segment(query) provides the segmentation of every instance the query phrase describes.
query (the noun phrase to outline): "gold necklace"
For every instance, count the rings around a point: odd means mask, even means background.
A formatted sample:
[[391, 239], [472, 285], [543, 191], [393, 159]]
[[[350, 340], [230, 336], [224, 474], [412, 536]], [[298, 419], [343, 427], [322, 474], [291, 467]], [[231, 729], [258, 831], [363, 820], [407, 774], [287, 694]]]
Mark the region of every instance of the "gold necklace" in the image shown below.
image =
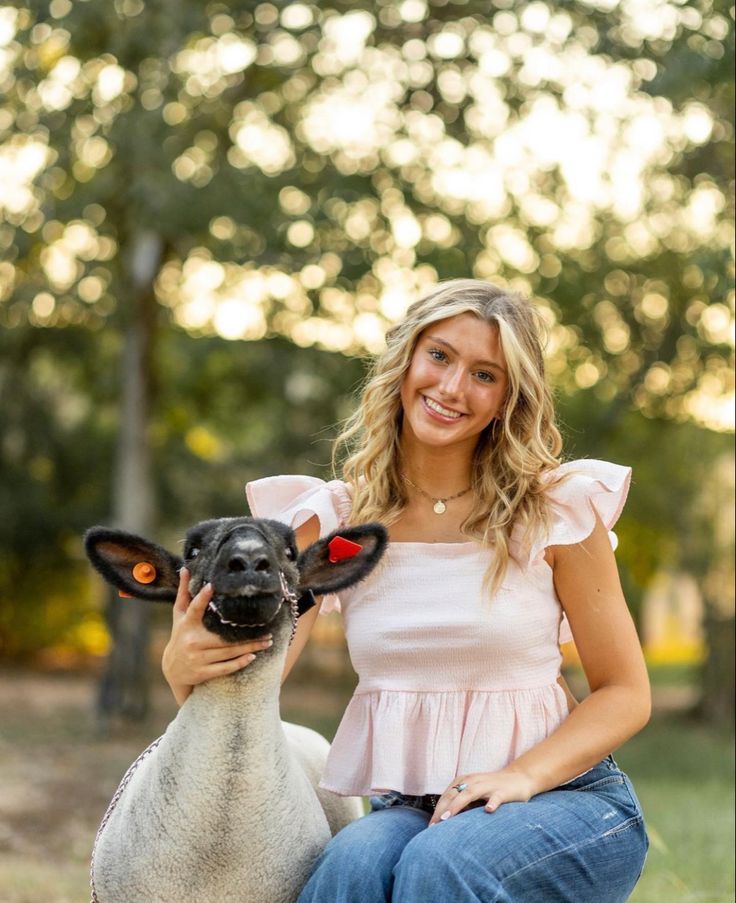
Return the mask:
[[446, 510], [446, 503], [467, 494], [471, 490], [472, 486], [468, 487], [462, 491], [452, 496], [441, 498], [435, 498], [415, 484], [403, 473], [403, 478], [407, 483], [421, 494], [430, 500], [433, 504], [433, 511], [439, 515], [444, 514]]

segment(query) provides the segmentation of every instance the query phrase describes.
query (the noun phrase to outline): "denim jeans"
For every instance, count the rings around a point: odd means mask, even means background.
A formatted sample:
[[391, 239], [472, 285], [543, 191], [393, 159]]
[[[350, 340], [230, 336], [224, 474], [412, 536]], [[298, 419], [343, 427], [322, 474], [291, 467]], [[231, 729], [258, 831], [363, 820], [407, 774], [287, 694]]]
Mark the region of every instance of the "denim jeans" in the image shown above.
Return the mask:
[[583, 775], [555, 789], [532, 797], [528, 802], [505, 803], [490, 814], [482, 806], [471, 808], [426, 830], [433, 806], [427, 797], [410, 797], [394, 792], [371, 798], [371, 812], [340, 831], [320, 854], [297, 903], [461, 903], [621, 903], [628, 899], [643, 869], [648, 843], [641, 809], [630, 781], [610, 756]]

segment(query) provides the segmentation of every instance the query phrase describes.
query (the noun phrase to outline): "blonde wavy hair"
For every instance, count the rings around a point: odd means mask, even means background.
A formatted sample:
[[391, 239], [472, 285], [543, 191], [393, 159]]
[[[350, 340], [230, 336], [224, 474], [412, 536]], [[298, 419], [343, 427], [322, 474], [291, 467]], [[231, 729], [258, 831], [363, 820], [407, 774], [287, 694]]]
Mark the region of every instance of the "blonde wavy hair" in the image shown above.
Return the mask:
[[[556, 426], [551, 392], [546, 382], [542, 349], [545, 325], [532, 303], [521, 296], [481, 280], [457, 279], [440, 283], [430, 293], [410, 306], [404, 319], [387, 331], [387, 348], [375, 361], [361, 393], [360, 403], [333, 445], [333, 469], [351, 486], [353, 494], [351, 522], [362, 523], [377, 519], [388, 526], [397, 520], [407, 503], [406, 483], [402, 477], [400, 441], [402, 420], [401, 387], [420, 334], [432, 323], [469, 312], [497, 329], [508, 372], [508, 389], [501, 416], [480, 433], [474, 455], [471, 478], [475, 502], [461, 529], [463, 535], [494, 548], [485, 583], [491, 595], [501, 585], [511, 556], [511, 532], [518, 530], [519, 544], [515, 553], [522, 556], [550, 523], [545, 492], [553, 483], [546, 475], [558, 465], [563, 441]], [[342, 453], [342, 467], [337, 465]]]

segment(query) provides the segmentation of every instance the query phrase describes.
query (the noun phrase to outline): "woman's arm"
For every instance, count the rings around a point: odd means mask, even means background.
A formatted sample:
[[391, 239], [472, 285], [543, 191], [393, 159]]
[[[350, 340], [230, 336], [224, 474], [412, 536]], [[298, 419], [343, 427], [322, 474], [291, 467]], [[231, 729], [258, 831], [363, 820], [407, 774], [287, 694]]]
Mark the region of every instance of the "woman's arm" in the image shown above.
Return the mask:
[[605, 527], [596, 515], [596, 525], [590, 536], [581, 543], [551, 547], [547, 560], [553, 571], [555, 588], [570, 623], [578, 651], [591, 691], [590, 695], [575, 707], [556, 731], [498, 772], [459, 776], [454, 783], [465, 782], [469, 788], [462, 793], [450, 788], [441, 797], [431, 823], [455, 814], [477, 799], [488, 798], [487, 809], [493, 811], [504, 802], [524, 801], [541, 792], [552, 789], [586, 771], [640, 730], [650, 718], [651, 700], [648, 676], [638, 637], [622, 591], [615, 559]]
[[648, 722], [651, 711], [651, 697], [648, 675], [637, 633], [622, 591], [616, 563], [605, 526], [596, 515], [596, 525], [591, 535], [581, 543], [551, 547], [552, 567], [556, 591], [570, 623], [578, 653], [592, 693], [573, 709], [557, 731], [513, 762], [509, 767], [531, 778], [534, 793], [553, 788], [590, 768], [640, 730]]
[[[212, 594], [211, 588], [205, 587], [192, 599], [189, 590], [189, 574], [184, 568], [181, 573], [178, 595], [173, 608], [171, 635], [163, 654], [162, 670], [178, 704], [182, 705], [190, 695], [194, 686], [213, 678], [233, 673], [245, 667], [253, 661], [257, 653], [272, 644], [270, 633], [261, 638], [238, 643], [229, 643], [207, 630], [201, 622]], [[287, 654], [282, 680], [286, 677], [304, 647], [319, 610], [319, 604], [299, 618], [296, 634]], [[317, 517], [313, 517], [295, 532], [299, 550], [316, 541], [320, 535]]]

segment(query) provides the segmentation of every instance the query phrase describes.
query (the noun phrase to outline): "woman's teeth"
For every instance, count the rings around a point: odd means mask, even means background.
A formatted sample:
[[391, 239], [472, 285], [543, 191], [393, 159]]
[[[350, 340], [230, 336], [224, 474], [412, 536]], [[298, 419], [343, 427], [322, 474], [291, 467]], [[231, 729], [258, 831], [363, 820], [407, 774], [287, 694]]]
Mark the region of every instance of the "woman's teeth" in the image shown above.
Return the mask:
[[463, 414], [445, 408], [433, 400], [425, 396], [422, 396], [426, 405], [432, 410], [445, 417], [456, 419], [460, 418]]

